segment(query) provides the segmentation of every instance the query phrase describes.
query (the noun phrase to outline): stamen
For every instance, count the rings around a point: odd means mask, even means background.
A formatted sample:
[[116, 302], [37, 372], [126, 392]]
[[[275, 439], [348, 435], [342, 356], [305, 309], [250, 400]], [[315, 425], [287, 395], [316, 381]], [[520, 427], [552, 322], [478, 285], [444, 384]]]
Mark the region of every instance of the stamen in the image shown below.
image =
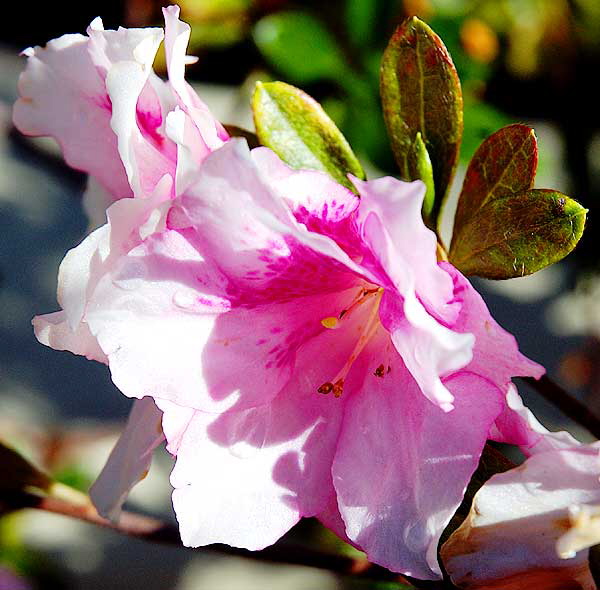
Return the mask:
[[[376, 288], [370, 289], [362, 288], [357, 297], [353, 301], [348, 308], [342, 310], [339, 314], [337, 319], [339, 320], [343, 319], [345, 315], [352, 311], [362, 304], [372, 295], [377, 294], [380, 288]], [[326, 318], [321, 322], [328, 320], [331, 318]]]
[[[350, 307], [342, 312], [341, 317], [363, 303], [373, 295], [377, 298], [373, 304], [361, 334], [346, 362], [335, 378], [330, 381], [323, 383], [318, 389], [318, 393], [327, 394], [333, 391], [336, 398], [340, 397], [343, 393], [344, 381], [354, 362], [378, 329], [379, 323], [379, 315], [378, 317], [379, 306], [383, 292], [383, 288], [375, 288], [373, 289], [362, 289], [360, 294]], [[320, 322], [326, 327], [333, 327], [335, 318], [327, 317]], [[383, 364], [374, 372], [378, 376], [383, 377], [385, 369]], [[338, 322], [336, 319], [335, 325], [337, 328]]]
[[374, 375], [378, 377], [383, 378], [385, 373], [385, 368], [383, 364], [380, 364], [376, 369], [374, 372]]

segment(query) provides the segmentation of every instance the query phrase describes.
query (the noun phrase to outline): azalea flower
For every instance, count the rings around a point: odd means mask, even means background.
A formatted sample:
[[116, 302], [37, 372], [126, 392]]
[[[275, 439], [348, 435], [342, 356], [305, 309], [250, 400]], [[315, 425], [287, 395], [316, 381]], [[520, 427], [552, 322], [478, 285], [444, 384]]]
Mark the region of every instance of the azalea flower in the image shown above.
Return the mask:
[[[84, 205], [94, 227], [104, 224], [106, 208], [119, 198], [148, 195], [166, 172], [174, 178], [177, 165], [177, 145], [167, 134], [167, 115], [178, 106], [187, 122], [183, 127], [197, 162], [228, 138], [227, 133], [184, 79], [185, 65], [194, 62], [196, 58], [184, 55], [191, 29], [178, 19], [179, 7], [173, 6], [164, 9], [166, 34], [159, 28], [104, 30], [101, 18], [95, 18], [88, 28], [87, 35], [68, 34], [51, 41], [44, 47], [27, 48], [23, 53], [28, 58], [27, 67], [20, 77], [18, 86], [20, 98], [14, 106], [13, 119], [17, 128], [26, 135], [53, 137], [59, 145], [68, 164], [89, 174], [88, 188], [84, 197]], [[163, 37], [166, 51], [169, 80], [164, 82], [152, 70], [152, 64]], [[180, 174], [184, 172], [184, 166], [179, 166]]]
[[[133, 108], [116, 115], [120, 89], [109, 82], [113, 112], [111, 120], [133, 199], [119, 199], [107, 209], [107, 222], [66, 255], [59, 272], [58, 302], [62, 310], [33, 319], [37, 338], [44, 344], [106, 363], [119, 390], [136, 401], [125, 431], [91, 493], [100, 513], [116, 519], [129, 489], [148, 470], [152, 449], [165, 440], [176, 461], [172, 474], [173, 502], [184, 544], [195, 547], [218, 542], [256, 550], [274, 543], [302, 517], [315, 516], [384, 567], [423, 579], [438, 579], [437, 546], [442, 531], [458, 506], [488, 437], [532, 448], [542, 443], [509, 380], [516, 375], [540, 376], [544, 369], [519, 354], [514, 338], [498, 326], [469, 282], [451, 264], [436, 261], [436, 238], [420, 218], [425, 186], [388, 177], [365, 182], [352, 177], [358, 195], [319, 172], [291, 169], [266, 147], [250, 150], [242, 138], [210, 143], [184, 100], [166, 114], [165, 138], [176, 146], [174, 165], [155, 168], [153, 180], [147, 183], [145, 153], [122, 129], [141, 131]], [[173, 8], [166, 10], [166, 40], [185, 28]], [[185, 64], [184, 34], [171, 46], [170, 63]], [[123, 31], [105, 32], [106, 50], [117, 40], [133, 35]], [[37, 87], [36, 72], [29, 69], [29, 84]], [[22, 109], [19, 127], [29, 128]]]
[[598, 505], [600, 501], [600, 443], [581, 445], [573, 441], [571, 445], [564, 439], [559, 445], [555, 439], [555, 448], [548, 448], [535, 453], [520, 466], [490, 478], [476, 494], [470, 514], [444, 545], [441, 552], [445, 567], [453, 582], [462, 588], [493, 588], [509, 590], [515, 588], [540, 588], [549, 589], [580, 588], [584, 590], [595, 590], [596, 586], [588, 564], [588, 548], [600, 542], [600, 528], [598, 524]]

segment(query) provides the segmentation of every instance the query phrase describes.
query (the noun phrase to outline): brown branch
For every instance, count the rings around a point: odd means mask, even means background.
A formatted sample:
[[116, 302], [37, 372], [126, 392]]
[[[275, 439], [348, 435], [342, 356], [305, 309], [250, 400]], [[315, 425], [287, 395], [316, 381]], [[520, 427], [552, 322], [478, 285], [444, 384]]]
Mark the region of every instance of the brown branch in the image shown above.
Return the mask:
[[[0, 513], [25, 508], [30, 508], [63, 515], [106, 528], [124, 535], [147, 541], [174, 546], [183, 548], [177, 527], [148, 516], [123, 511], [118, 523], [114, 523], [101, 517], [90, 503], [74, 503], [64, 499], [19, 491], [11, 493], [3, 493], [0, 505]], [[240, 556], [256, 560], [307, 566], [323, 569], [342, 575], [353, 575], [380, 581], [394, 581], [407, 583], [403, 577], [384, 568], [371, 563], [366, 558], [331, 554], [283, 543], [255, 552], [222, 545], [212, 545], [204, 549], [228, 555]]]
[[543, 397], [558, 408], [567, 416], [574, 421], [588, 430], [595, 438], [600, 439], [600, 420], [586, 405], [570, 394], [544, 374], [538, 381], [528, 376], [522, 379], [538, 392]]

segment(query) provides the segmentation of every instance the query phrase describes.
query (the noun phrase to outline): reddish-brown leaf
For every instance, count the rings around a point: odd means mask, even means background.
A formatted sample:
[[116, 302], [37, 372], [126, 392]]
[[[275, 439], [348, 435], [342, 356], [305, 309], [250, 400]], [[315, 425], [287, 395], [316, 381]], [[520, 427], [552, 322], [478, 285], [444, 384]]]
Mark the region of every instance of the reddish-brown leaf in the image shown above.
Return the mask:
[[403, 179], [412, 181], [420, 177], [411, 156], [417, 133], [420, 133], [432, 163], [436, 198], [430, 217], [430, 225], [435, 226], [444, 199], [456, 168], [463, 126], [462, 95], [457, 73], [450, 56], [440, 38], [424, 23], [414, 16], [398, 26], [387, 47], [382, 60], [380, 86], [384, 115], [393, 151]]
[[515, 124], [503, 128], [493, 134], [484, 141], [473, 156], [466, 173], [455, 216], [452, 245], [460, 236], [461, 230], [468, 220], [491, 200], [526, 191], [533, 187], [538, 159], [537, 143], [533, 129], [522, 124]]
[[568, 197], [556, 191], [544, 189], [531, 189], [521, 193], [515, 193], [489, 200], [472, 215], [461, 227], [457, 239], [453, 240], [450, 252], [450, 262], [466, 275], [475, 275], [492, 279], [507, 279], [531, 274], [563, 258], [575, 247], [583, 232], [587, 210]]

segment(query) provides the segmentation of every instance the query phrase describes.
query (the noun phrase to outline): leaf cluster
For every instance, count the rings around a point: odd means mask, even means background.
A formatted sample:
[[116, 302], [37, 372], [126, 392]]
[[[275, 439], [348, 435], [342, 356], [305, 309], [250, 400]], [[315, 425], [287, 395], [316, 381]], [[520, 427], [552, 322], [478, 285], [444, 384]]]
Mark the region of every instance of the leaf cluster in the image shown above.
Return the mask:
[[[537, 142], [533, 130], [525, 125], [517, 124], [504, 127], [484, 140], [469, 163], [457, 206], [452, 239], [447, 256], [452, 264], [465, 274], [494, 279], [507, 279], [530, 274], [560, 260], [573, 249], [582, 235], [587, 211], [571, 198], [555, 190], [533, 188], [538, 158]], [[403, 22], [395, 31], [384, 53], [380, 71], [380, 91], [383, 116], [400, 178], [407, 181], [421, 180], [425, 185], [423, 216], [428, 226], [437, 232], [458, 163], [463, 132], [463, 102], [461, 84], [451, 57], [439, 36], [425, 22], [413, 17]], [[338, 182], [352, 188], [348, 174], [364, 179], [364, 172], [348, 141], [319, 104], [301, 90], [283, 82], [257, 83], [252, 105], [258, 142], [269, 147], [292, 167], [320, 170], [329, 174]], [[344, 69], [343, 60], [332, 48], [325, 32], [313, 23], [304, 30], [306, 35], [332, 50], [325, 62], [312, 64], [313, 74], [305, 72], [307, 81], [329, 69]]]

